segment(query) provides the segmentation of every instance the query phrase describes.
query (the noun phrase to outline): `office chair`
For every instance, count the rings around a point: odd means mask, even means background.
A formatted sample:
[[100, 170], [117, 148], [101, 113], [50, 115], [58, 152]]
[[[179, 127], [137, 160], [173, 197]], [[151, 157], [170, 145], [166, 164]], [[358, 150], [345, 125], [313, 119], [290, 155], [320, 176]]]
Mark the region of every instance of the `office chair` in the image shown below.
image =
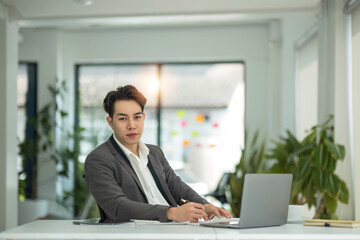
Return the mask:
[[205, 194], [205, 196], [211, 196], [215, 198], [219, 201], [220, 201], [222, 205], [227, 202], [225, 192], [225, 188], [229, 181], [229, 179], [230, 173], [224, 173], [219, 181], [219, 182], [215, 190], [209, 193]]

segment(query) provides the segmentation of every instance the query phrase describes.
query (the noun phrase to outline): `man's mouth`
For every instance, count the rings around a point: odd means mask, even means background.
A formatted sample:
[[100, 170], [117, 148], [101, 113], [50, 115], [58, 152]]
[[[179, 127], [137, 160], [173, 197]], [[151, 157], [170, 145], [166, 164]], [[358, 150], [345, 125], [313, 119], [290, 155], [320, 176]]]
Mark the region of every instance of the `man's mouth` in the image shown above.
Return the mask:
[[136, 133], [129, 133], [131, 134], [127, 134], [126, 136], [132, 138], [136, 137], [138, 134]]

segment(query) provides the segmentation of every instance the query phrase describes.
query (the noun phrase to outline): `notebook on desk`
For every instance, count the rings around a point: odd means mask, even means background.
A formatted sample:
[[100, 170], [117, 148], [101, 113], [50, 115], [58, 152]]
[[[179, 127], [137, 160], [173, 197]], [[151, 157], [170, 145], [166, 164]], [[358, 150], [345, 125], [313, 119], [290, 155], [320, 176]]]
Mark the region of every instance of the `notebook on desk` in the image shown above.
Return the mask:
[[224, 220], [224, 222], [203, 222], [199, 224], [202, 226], [210, 227], [233, 228], [250, 228], [257, 227], [276, 226], [285, 224], [287, 221], [287, 214], [290, 197], [292, 180], [292, 174], [246, 174], [245, 177], [242, 198], [240, 217], [239, 222], [231, 222]]

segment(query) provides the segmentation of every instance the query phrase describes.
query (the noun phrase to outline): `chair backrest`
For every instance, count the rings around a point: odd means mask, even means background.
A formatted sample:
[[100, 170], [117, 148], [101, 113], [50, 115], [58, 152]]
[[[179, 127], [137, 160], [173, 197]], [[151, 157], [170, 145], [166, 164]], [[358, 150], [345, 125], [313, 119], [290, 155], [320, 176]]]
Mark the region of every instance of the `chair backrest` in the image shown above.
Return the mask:
[[230, 173], [226, 172], [227, 173], [224, 173], [220, 179], [218, 184], [216, 188], [213, 192], [207, 194], [204, 196], [211, 196], [215, 198], [221, 202], [222, 204], [226, 203], [225, 189], [227, 184], [228, 184], [229, 180]]
[[217, 193], [221, 193], [225, 194], [225, 188], [229, 181], [229, 179], [230, 173], [227, 172], [223, 174], [219, 182], [215, 191], [219, 192]]

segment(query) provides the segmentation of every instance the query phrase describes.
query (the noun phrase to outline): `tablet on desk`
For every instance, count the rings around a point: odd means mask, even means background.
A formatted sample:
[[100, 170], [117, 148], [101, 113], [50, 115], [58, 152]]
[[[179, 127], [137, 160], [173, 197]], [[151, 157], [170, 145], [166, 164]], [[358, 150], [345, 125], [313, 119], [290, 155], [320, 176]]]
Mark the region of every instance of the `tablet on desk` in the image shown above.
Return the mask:
[[104, 223], [98, 222], [101, 220], [98, 218], [92, 218], [94, 219], [77, 220], [76, 220], [72, 222], [75, 225], [120, 225], [128, 223], [132, 223], [128, 221], [113, 223]]

